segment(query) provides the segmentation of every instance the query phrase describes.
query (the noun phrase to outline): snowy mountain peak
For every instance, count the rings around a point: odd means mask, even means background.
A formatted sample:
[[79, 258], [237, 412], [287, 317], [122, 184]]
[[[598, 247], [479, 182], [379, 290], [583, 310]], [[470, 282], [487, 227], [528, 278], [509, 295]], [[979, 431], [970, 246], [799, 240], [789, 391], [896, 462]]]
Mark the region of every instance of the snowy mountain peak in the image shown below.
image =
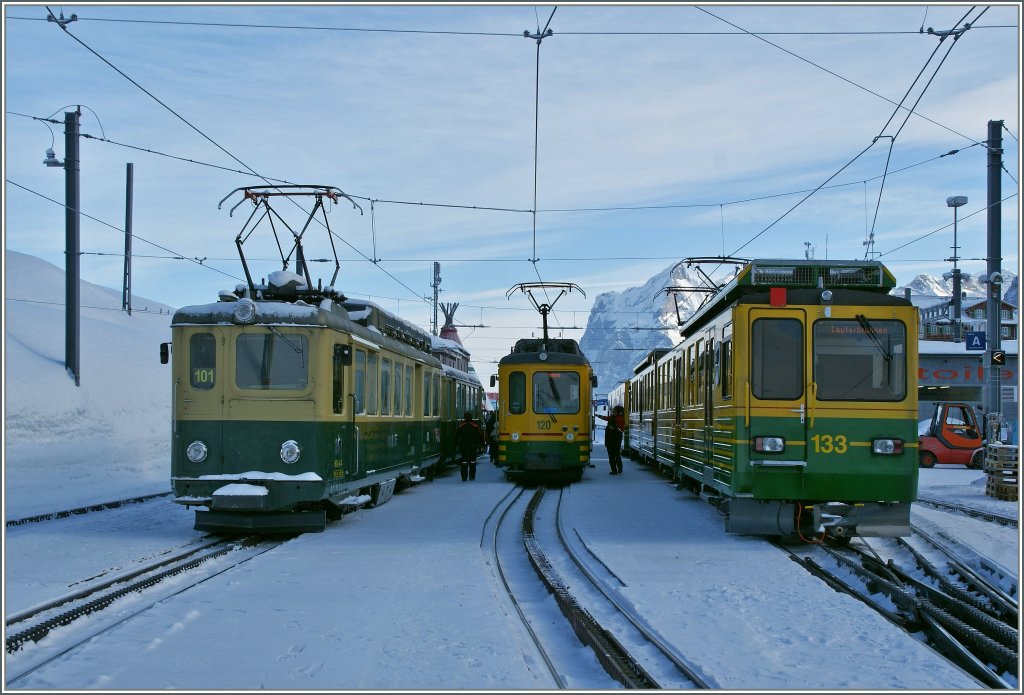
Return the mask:
[[[642, 286], [629, 288], [621, 292], [607, 292], [596, 296], [580, 346], [591, 363], [598, 378], [598, 393], [606, 393], [633, 372], [633, 367], [654, 348], [670, 347], [679, 342], [679, 321], [685, 322], [701, 304], [708, 294], [700, 292], [665, 292], [668, 287], [687, 288], [706, 287], [700, 274], [682, 264], [673, 264], [651, 278]], [[731, 266], [712, 276], [715, 282], [722, 284], [732, 276], [733, 270]]]

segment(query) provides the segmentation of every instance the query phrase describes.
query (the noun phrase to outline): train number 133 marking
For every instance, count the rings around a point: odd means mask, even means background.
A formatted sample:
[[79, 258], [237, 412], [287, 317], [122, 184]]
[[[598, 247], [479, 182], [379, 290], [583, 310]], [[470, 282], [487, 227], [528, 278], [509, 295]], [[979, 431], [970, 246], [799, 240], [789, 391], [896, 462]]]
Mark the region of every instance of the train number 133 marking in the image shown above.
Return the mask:
[[842, 435], [829, 435], [813, 435], [811, 439], [813, 443], [815, 453], [828, 454], [834, 453], [837, 454], [845, 454], [848, 448], [848, 442], [846, 436]]

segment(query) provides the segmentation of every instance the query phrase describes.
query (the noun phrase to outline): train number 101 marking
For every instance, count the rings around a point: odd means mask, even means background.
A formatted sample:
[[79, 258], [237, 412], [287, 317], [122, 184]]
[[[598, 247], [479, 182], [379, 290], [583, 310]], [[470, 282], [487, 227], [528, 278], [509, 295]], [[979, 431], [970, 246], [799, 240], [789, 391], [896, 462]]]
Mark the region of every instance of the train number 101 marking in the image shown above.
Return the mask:
[[846, 436], [842, 435], [829, 435], [813, 435], [811, 439], [813, 443], [815, 453], [828, 454], [845, 454], [848, 448], [848, 442]]

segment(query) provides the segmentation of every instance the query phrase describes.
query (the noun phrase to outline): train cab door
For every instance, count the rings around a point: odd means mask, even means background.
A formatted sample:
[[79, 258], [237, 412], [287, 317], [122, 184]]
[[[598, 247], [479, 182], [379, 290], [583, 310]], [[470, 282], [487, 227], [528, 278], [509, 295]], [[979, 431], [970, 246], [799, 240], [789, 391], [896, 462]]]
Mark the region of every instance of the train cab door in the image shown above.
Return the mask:
[[807, 342], [805, 332], [807, 318], [805, 310], [786, 308], [782, 305], [769, 308], [752, 308], [749, 313], [750, 363], [748, 405], [750, 435], [749, 454], [752, 490], [755, 498], [786, 498], [801, 488], [808, 463], [807, 444], [810, 436], [808, 368]]

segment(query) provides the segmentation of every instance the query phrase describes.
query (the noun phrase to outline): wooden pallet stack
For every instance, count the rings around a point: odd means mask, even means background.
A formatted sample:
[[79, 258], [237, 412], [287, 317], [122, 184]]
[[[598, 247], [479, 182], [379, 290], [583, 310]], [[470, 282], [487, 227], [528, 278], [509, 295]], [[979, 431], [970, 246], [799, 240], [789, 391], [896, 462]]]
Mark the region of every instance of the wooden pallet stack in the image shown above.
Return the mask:
[[985, 470], [987, 474], [986, 495], [1000, 500], [1013, 501], [1018, 501], [1018, 449], [1016, 445], [990, 444], [986, 447], [985, 464]]

